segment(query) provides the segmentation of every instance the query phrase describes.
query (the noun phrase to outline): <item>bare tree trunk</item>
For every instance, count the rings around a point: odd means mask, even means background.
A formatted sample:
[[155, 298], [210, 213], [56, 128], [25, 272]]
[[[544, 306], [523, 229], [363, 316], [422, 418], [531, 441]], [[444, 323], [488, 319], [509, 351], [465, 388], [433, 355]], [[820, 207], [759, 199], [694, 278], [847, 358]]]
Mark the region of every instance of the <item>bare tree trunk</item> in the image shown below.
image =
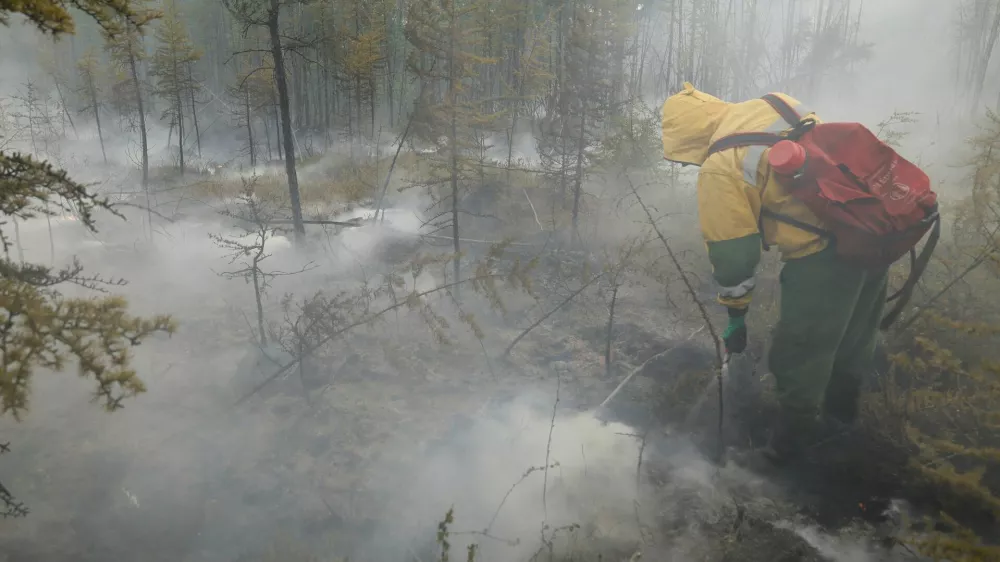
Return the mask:
[[[458, 159], [457, 132], [457, 96], [458, 80], [456, 76], [455, 59], [455, 36], [457, 32], [455, 17], [455, 4], [452, 0], [449, 2], [450, 14], [448, 64], [448, 91], [450, 115], [450, 140], [449, 138], [452, 203], [452, 231], [454, 256], [453, 269], [454, 277], [453, 282], [459, 282], [461, 271], [460, 248], [459, 213]], [[455, 291], [456, 301], [459, 296], [459, 286], [456, 284]]]
[[69, 122], [77, 139], [79, 139], [79, 135], [71, 116], [69, 112], [58, 80], [53, 76], [53, 81], [55, 85], [59, 99], [63, 109], [63, 113]]
[[[38, 152], [34, 127], [35, 121], [34, 112], [36, 100], [34, 93], [34, 86], [29, 82], [29, 86], [28, 116], [28, 127], [33, 151], [36, 157], [41, 158], [41, 156]], [[55, 252], [53, 232], [51, 222], [51, 217], [49, 213], [45, 213], [47, 224], [48, 233], [50, 241], [50, 263], [54, 263]], [[47, 212], [49, 209], [49, 202], [45, 201], [45, 208]]]
[[256, 163], [256, 157], [253, 133], [252, 118], [250, 108], [250, 96], [249, 89], [245, 89], [245, 115], [247, 127], [249, 148], [251, 163], [251, 167], [255, 169]]
[[985, 46], [977, 62], [977, 68], [974, 86], [972, 109], [978, 113], [980, 100], [990, 65], [992, 55], [1000, 35], [1000, 4], [998, 4]]
[[305, 232], [303, 222], [299, 189], [297, 178], [294, 142], [290, 118], [290, 110], [284, 60], [280, 39], [279, 20], [280, 0], [270, 0], [270, 8], [268, 20], [268, 26], [271, 42], [271, 48], [275, 71], [276, 82], [278, 90], [287, 179], [292, 210], [292, 218], [297, 242], [303, 241]]
[[252, 277], [256, 304], [258, 327], [260, 342], [262, 348], [267, 345], [267, 338], [265, 329], [264, 316], [260, 284], [259, 279], [259, 261], [263, 254], [263, 241], [261, 247], [253, 261], [253, 266]]
[[282, 142], [282, 132], [280, 110], [276, 103], [274, 109], [275, 131], [276, 133], [275, 142], [278, 154], [278, 160], [284, 160], [284, 154]]
[[178, 141], [179, 163], [180, 175], [183, 176], [185, 172], [184, 147], [183, 111], [183, 106], [180, 88], [175, 93], [175, 104], [177, 108]]
[[102, 128], [100, 118], [100, 109], [98, 104], [95, 85], [94, 85], [92, 77], [88, 82], [87, 87], [94, 114], [103, 158], [105, 166], [108, 163], [103, 138]]
[[269, 129], [268, 120], [265, 115], [265, 117], [262, 121], [264, 126], [265, 131], [265, 139], [267, 151], [267, 161], [269, 162], [273, 161], [273, 155], [271, 146], [270, 133]]
[[585, 143], [586, 127], [586, 107], [583, 107], [581, 115], [581, 128], [578, 140], [575, 175], [574, 196], [572, 211], [572, 225], [573, 235], [575, 239], [579, 239], [578, 223], [579, 211], [579, 204], [582, 192], [583, 174], [583, 163]]
[[606, 338], [605, 359], [606, 369], [605, 371], [606, 377], [610, 379], [612, 372], [612, 353], [613, 331], [615, 314], [615, 310], [617, 302], [617, 298], [620, 286], [616, 279], [612, 279], [613, 285], [611, 299], [609, 307], [609, 313], [606, 331]]
[[15, 233], [15, 244], [17, 248], [19, 261], [22, 265], [24, 262], [24, 252], [20, 234], [19, 222], [16, 217], [12, 217]]
[[389, 11], [387, 11], [387, 23], [386, 27], [389, 34], [389, 40], [387, 40], [386, 69], [386, 92], [388, 104], [388, 108], [389, 126], [390, 130], [394, 128], [395, 119], [394, 118], [394, 101], [393, 72], [392, 57], [393, 57], [391, 36], [392, 26], [389, 20]]
[[202, 152], [200, 138], [200, 131], [198, 123], [196, 106], [195, 91], [195, 85], [190, 61], [187, 65], [189, 84], [189, 89], [193, 124], [195, 131], [199, 159], [202, 157]]
[[[128, 55], [130, 70], [135, 90], [138, 115], [139, 116], [141, 148], [142, 152], [142, 183], [147, 199], [147, 207], [150, 207], [148, 184], [149, 167], [148, 144], [145, 116], [142, 98], [141, 88], [136, 60], [134, 53], [130, 50]], [[152, 229], [150, 212], [150, 229]], [[152, 238], [152, 230], [150, 230], [150, 235]]]

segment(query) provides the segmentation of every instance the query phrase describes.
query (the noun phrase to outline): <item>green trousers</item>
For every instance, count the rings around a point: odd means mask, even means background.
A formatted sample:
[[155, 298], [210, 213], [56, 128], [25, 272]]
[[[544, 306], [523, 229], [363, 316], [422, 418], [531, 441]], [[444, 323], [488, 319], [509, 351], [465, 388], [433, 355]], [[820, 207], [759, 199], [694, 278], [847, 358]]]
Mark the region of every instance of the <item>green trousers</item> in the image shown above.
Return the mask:
[[775, 331], [769, 356], [769, 365], [776, 382], [779, 402], [785, 414], [798, 419], [813, 419], [822, 412], [844, 421], [853, 421], [857, 414], [857, 405], [863, 379], [872, 367], [879, 323], [885, 306], [887, 291], [887, 272], [868, 272], [845, 263], [835, 257], [834, 249], [830, 247], [816, 254], [786, 262], [780, 274], [781, 295], [780, 318]]

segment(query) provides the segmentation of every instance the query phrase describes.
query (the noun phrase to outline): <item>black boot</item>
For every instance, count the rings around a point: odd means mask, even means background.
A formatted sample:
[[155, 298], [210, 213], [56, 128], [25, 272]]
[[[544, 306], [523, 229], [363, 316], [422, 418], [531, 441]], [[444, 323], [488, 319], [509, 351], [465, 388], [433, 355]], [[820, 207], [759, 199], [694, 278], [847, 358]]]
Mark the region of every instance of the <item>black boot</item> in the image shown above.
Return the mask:
[[854, 427], [858, 421], [861, 389], [861, 377], [840, 374], [835, 384], [828, 388], [823, 404], [821, 419], [825, 420], [832, 425], [838, 425], [844, 427]]
[[819, 423], [815, 416], [797, 415], [782, 412], [778, 416], [772, 426], [770, 437], [767, 444], [762, 448], [755, 451], [746, 457], [747, 469], [765, 471], [786, 466], [799, 459], [808, 446], [814, 441], [818, 433]]
[[795, 460], [800, 457], [804, 450], [814, 439], [818, 423], [814, 416], [791, 415], [783, 412], [778, 417], [773, 427], [769, 442], [763, 450], [763, 454], [776, 465], [783, 465]]

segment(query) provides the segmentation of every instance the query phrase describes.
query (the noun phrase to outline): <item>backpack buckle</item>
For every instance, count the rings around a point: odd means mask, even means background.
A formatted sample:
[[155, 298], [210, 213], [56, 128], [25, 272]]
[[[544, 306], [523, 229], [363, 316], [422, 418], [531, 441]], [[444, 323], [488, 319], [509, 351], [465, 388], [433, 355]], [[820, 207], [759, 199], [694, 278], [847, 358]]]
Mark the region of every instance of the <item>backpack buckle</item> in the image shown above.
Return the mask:
[[806, 133], [814, 128], [817, 124], [816, 120], [811, 117], [802, 120], [792, 128], [790, 132], [786, 135], [785, 135], [788, 140], [796, 141]]

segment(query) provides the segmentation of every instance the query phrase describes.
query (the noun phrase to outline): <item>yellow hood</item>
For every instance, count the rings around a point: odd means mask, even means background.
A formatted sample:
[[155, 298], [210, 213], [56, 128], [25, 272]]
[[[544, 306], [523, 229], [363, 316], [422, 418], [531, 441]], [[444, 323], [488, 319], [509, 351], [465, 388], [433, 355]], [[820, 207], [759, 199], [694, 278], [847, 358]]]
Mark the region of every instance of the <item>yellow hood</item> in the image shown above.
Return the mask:
[[693, 85], [686, 82], [682, 91], [668, 98], [664, 103], [662, 109], [662, 138], [665, 158], [670, 161], [701, 166], [707, 158], [711, 142], [732, 104], [695, 89]]

